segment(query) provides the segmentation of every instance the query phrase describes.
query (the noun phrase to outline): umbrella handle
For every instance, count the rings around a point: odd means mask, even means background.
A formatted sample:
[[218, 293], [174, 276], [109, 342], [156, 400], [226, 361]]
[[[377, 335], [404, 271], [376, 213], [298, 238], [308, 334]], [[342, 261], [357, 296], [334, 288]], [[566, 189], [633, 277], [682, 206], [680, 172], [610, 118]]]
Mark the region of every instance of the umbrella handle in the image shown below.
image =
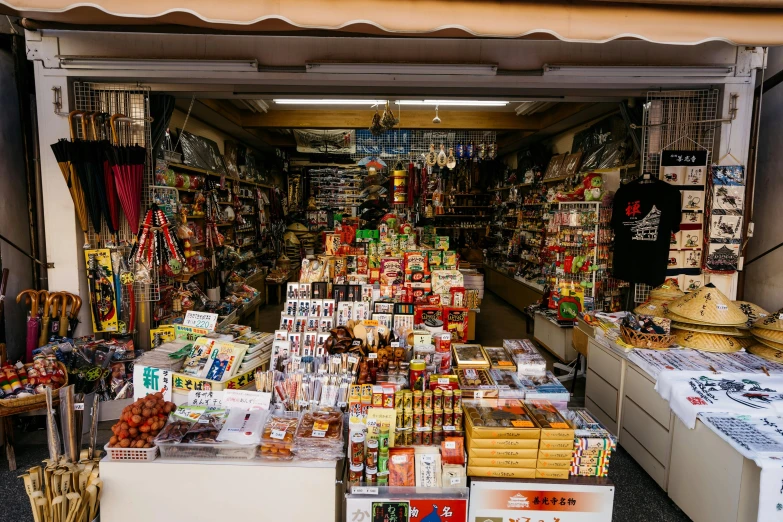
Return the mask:
[[22, 296], [27, 296], [31, 303], [31, 317], [37, 317], [38, 311], [38, 293], [34, 290], [24, 290], [18, 294], [16, 300], [18, 304], [21, 300]]
[[73, 120], [76, 118], [85, 116], [83, 111], [74, 110], [68, 114], [69, 128], [72, 141], [73, 140], [77, 140], [76, 129], [73, 124]]
[[[60, 306], [63, 301], [63, 297], [61, 293], [52, 293], [49, 297], [46, 304], [46, 308], [44, 311], [44, 316], [59, 317], [58, 313]], [[53, 312], [49, 312], [53, 309]]]
[[48, 291], [46, 290], [40, 290], [36, 293], [38, 294], [38, 298], [37, 302], [39, 309], [40, 311], [42, 307], [45, 308], [50, 295]]
[[117, 133], [116, 122], [119, 119], [131, 121], [129, 117], [128, 119], [124, 114], [116, 113], [110, 117], [110, 125], [112, 134], [112, 138], [115, 145], [119, 145], [119, 138]]
[[74, 295], [72, 295], [73, 299], [74, 299], [74, 303], [71, 308], [71, 318], [74, 319], [78, 316], [82, 303], [80, 296]]

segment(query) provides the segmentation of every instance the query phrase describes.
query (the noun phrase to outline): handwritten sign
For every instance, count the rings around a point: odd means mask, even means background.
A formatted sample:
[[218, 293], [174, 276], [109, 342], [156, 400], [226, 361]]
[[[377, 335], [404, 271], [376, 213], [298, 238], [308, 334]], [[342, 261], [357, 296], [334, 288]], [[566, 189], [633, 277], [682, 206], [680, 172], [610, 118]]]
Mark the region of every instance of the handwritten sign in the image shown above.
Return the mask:
[[188, 404], [195, 406], [204, 406], [218, 408], [223, 408], [223, 391], [192, 390], [188, 392]]
[[256, 410], [254, 409], [268, 410], [271, 399], [271, 393], [267, 392], [261, 392], [241, 390], [230, 390], [223, 391], [222, 407], [228, 409], [233, 409]]
[[162, 391], [165, 401], [171, 401], [172, 393], [172, 372], [169, 370], [135, 364], [134, 367], [133, 377], [134, 395], [134, 401], [143, 398], [149, 394], [153, 394]]
[[183, 322], [184, 326], [190, 326], [198, 328], [204, 328], [211, 331], [214, 330], [218, 320], [218, 314], [192, 311], [188, 311]]

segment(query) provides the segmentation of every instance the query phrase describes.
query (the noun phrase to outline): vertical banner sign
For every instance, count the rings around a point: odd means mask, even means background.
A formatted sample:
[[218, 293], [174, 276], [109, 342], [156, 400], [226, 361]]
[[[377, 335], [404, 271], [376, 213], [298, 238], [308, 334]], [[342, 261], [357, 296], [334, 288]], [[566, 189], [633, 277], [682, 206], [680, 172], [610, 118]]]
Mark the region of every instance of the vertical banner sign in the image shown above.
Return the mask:
[[143, 398], [149, 394], [153, 394], [162, 391], [165, 401], [171, 401], [172, 391], [172, 386], [171, 382], [172, 372], [169, 370], [135, 364], [134, 367], [133, 377], [134, 393], [134, 401]]
[[115, 289], [110, 250], [106, 249], [89, 249], [84, 251], [87, 270], [87, 275], [89, 288], [90, 306], [92, 321], [93, 332], [115, 332], [120, 331], [117, 309]]
[[730, 274], [741, 268], [739, 263], [743, 233], [743, 221], [745, 186], [745, 171], [743, 165], [723, 166], [713, 165], [711, 169], [710, 189], [711, 197], [709, 202], [710, 208], [709, 220], [707, 224], [709, 232], [708, 237], [709, 243], [706, 258], [706, 269], [712, 272]]
[[470, 486], [469, 520], [500, 522], [529, 520], [539, 522], [611, 522], [614, 496], [614, 487], [609, 481], [603, 480], [601, 485], [588, 485], [565, 483], [548, 483], [540, 481], [524, 481], [502, 482], [474, 479]]

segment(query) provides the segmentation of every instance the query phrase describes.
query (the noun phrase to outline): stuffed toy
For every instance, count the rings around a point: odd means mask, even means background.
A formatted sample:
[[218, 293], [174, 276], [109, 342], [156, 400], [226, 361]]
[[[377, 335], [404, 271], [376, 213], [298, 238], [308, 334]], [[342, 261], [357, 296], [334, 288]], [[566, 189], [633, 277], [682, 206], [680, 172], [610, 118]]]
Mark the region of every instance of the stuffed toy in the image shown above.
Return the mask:
[[601, 175], [596, 173], [588, 173], [583, 180], [583, 192], [585, 201], [601, 201], [603, 194], [603, 189], [602, 191], [603, 181]]

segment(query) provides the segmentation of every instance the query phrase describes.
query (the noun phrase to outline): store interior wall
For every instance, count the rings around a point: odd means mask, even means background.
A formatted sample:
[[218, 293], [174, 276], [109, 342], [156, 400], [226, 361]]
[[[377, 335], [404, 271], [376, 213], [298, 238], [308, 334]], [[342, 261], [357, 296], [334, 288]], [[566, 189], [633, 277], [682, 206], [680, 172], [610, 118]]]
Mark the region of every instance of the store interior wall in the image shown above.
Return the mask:
[[[780, 171], [783, 160], [783, 135], [780, 131], [780, 123], [783, 119], [783, 83], [764, 92], [761, 114], [758, 149], [758, 159], [755, 182], [753, 214], [754, 235], [749, 241], [745, 256], [746, 262], [783, 242], [783, 204], [783, 176]], [[744, 299], [755, 303], [770, 311], [776, 311], [780, 306], [780, 297], [783, 292], [783, 248], [780, 248], [745, 266]], [[768, 66], [764, 77], [769, 78], [783, 70], [783, 48], [778, 47], [769, 49]]]
[[[0, 38], [0, 106], [6, 108], [3, 118], [0, 118], [0, 196], [2, 200], [0, 207], [0, 233], [14, 243], [29, 253], [31, 243], [28, 206], [28, 188], [24, 157], [23, 133], [19, 108], [20, 102], [17, 87], [17, 75], [14, 62], [14, 56], [10, 49], [10, 38]], [[10, 269], [4, 309], [4, 315], [8, 360], [15, 361], [24, 355], [26, 332], [26, 308], [23, 303], [17, 304], [15, 298], [24, 289], [35, 288], [34, 273], [31, 260], [23, 254], [4, 242], [0, 240], [0, 267]]]

